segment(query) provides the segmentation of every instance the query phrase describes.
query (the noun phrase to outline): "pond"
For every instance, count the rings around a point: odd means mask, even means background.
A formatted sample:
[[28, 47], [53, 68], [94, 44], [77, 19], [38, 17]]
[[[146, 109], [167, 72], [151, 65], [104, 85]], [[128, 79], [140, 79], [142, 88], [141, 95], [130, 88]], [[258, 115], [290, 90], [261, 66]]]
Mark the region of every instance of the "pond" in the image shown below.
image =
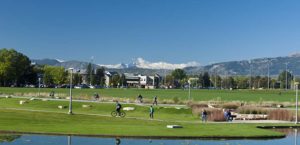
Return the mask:
[[297, 143], [298, 139], [300, 143], [299, 133], [300, 131], [292, 129], [287, 130], [278, 130], [287, 133], [287, 137], [280, 139], [258, 140], [164, 140], [152, 139], [154, 140], [147, 139], [143, 139], [111, 138], [86, 137], [72, 136], [60, 136], [38, 135], [26, 135], [28, 134], [20, 135], [0, 135], [0, 144], [3, 145], [271, 145], [269, 144], [276, 145], [298, 145]]

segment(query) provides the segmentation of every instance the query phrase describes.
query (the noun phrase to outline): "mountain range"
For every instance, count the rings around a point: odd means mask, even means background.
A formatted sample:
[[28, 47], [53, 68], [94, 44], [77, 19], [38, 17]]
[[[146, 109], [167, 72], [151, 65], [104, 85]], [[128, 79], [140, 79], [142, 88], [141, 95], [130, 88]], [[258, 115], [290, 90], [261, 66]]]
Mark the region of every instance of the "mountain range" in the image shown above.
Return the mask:
[[[287, 68], [292, 74], [296, 75], [300, 75], [300, 54], [295, 54], [288, 56], [284, 57], [264, 58], [260, 58], [248, 60], [221, 62], [202, 66], [196, 62], [191, 62], [179, 64], [175, 64], [159, 61], [161, 62], [150, 62], [145, 60], [141, 58], [138, 58], [129, 64], [123, 63], [113, 65], [93, 64], [93, 68], [101, 67], [105, 67], [109, 71], [115, 71], [121, 73], [138, 73], [147, 75], [151, 75], [155, 73], [162, 75], [168, 74], [169, 73], [176, 68], [180, 68], [185, 70], [189, 74], [199, 74], [202, 72], [207, 71], [214, 74], [223, 75], [221, 76], [230, 75], [268, 75], [268, 71], [271, 76], [276, 76]], [[73, 68], [78, 69], [85, 70], [89, 62], [78, 61], [74, 60], [70, 61], [64, 61], [56, 59], [32, 59], [32, 62], [39, 65], [44, 65], [61, 66], [67, 68]]]

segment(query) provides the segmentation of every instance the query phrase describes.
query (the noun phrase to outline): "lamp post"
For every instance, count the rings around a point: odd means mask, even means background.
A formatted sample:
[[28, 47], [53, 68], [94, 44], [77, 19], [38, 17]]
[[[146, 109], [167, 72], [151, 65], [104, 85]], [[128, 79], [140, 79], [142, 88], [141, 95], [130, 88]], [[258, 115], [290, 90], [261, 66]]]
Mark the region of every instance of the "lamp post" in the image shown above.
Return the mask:
[[268, 61], [268, 83], [267, 87], [268, 85], [268, 91], [270, 88], [270, 65]]
[[191, 96], [191, 80], [188, 80], [189, 88], [189, 95], [188, 99], [190, 100]]
[[296, 107], [296, 111], [295, 124], [298, 124], [298, 88], [299, 82], [295, 82], [296, 92], [296, 105], [295, 103]]
[[286, 74], [285, 78], [286, 76], [286, 80], [285, 89], [287, 92], [288, 86], [287, 74], [287, 69], [288, 63], [285, 63], [286, 67], [286, 71], [284, 72], [286, 72], [285, 76]]
[[40, 96], [40, 89], [41, 83], [40, 85], [41, 80], [40, 76], [38, 79], [39, 83], [38, 96], [39, 98]]
[[73, 68], [69, 68], [70, 72], [71, 70], [70, 75], [70, 97], [69, 108], [69, 112], [67, 113], [72, 114], [73, 114], [72, 109], [72, 86], [73, 72]]

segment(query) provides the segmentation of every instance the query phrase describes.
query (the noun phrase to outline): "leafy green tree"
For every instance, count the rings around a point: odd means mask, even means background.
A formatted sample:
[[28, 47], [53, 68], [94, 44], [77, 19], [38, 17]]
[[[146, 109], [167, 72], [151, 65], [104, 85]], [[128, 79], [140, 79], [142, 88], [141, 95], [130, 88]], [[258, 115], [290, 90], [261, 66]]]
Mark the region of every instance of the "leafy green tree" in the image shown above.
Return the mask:
[[203, 87], [207, 88], [210, 87], [211, 83], [210, 78], [210, 76], [208, 72], [205, 72], [203, 75], [203, 79], [202, 77], [203, 81]]
[[93, 82], [94, 76], [94, 69], [91, 63], [90, 62], [87, 66], [86, 71], [87, 75], [86, 79], [89, 84], [94, 85], [94, 80]]
[[54, 84], [61, 85], [65, 83], [66, 83], [68, 75], [68, 73], [63, 67], [51, 66], [46, 65], [45, 67], [44, 65], [44, 75], [43, 80], [45, 85], [50, 85]]
[[122, 86], [126, 86], [126, 78], [124, 74], [123, 73], [120, 77], [119, 84]]
[[186, 79], [187, 76], [184, 70], [182, 69], [175, 69], [171, 74], [174, 79], [173, 85], [174, 83], [175, 87], [179, 88], [177, 87], [181, 87], [181, 85], [185, 82], [187, 82], [183, 80]]
[[78, 85], [80, 85], [82, 82], [82, 76], [78, 73], [74, 73], [73, 80], [73, 84]]
[[166, 85], [169, 86], [174, 86], [174, 77], [171, 75], [167, 75], [166, 78]]
[[175, 70], [171, 72], [173, 73], [171, 73], [175, 80], [182, 80], [187, 77], [187, 76], [184, 70], [182, 69], [175, 69]]
[[30, 82], [28, 76], [34, 76], [33, 67], [31, 64], [31, 62], [28, 57], [18, 52], [13, 49], [5, 49], [5, 48], [0, 50], [0, 85], [2, 86], [6, 86], [13, 85], [20, 86], [21, 84], [25, 84], [26, 82]]
[[96, 73], [94, 79], [93, 78], [94, 83], [92, 83], [98, 85], [103, 86], [105, 82], [104, 83], [105, 79], [104, 76], [105, 78], [105, 70], [102, 66], [101, 68], [97, 68], [96, 71]]
[[111, 80], [112, 85], [110, 86], [116, 87], [116, 86], [121, 84], [119, 84], [120, 80], [120, 77], [121, 79], [120, 75], [116, 75], [118, 74], [112, 76], [112, 82]]
[[239, 76], [241, 77], [236, 77], [235, 79], [237, 86], [238, 89], [248, 89], [249, 87], [248, 81], [249, 83], [249, 78], [244, 76]]
[[[290, 72], [286, 71], [283, 71], [279, 74], [278, 78], [278, 82], [279, 80], [281, 82], [281, 86], [282, 90], [284, 88], [286, 88], [286, 84], [288, 89], [289, 87], [290, 89], [290, 85], [292, 78], [293, 80], [293, 76]], [[287, 85], [286, 83], [286, 74], [287, 75]]]

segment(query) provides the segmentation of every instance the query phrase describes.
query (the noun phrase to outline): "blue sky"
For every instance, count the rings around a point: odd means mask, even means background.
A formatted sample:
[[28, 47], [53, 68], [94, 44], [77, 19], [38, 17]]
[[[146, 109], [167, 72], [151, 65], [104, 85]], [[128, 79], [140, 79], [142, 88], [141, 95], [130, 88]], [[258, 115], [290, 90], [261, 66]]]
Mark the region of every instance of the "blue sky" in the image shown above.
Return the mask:
[[129, 62], [134, 58], [141, 57], [149, 61], [165, 61], [173, 63], [180, 63], [192, 61], [196, 61], [204, 65], [209, 63], [234, 60], [240, 60], [263, 57], [286, 56], [292, 53], [300, 52], [300, 0], [175, 0], [0, 0], [0, 48], [14, 48], [32, 58], [57, 58], [67, 60], [75, 60], [88, 61], [94, 56], [94, 62], [101, 64], [113, 64], [123, 62]]

